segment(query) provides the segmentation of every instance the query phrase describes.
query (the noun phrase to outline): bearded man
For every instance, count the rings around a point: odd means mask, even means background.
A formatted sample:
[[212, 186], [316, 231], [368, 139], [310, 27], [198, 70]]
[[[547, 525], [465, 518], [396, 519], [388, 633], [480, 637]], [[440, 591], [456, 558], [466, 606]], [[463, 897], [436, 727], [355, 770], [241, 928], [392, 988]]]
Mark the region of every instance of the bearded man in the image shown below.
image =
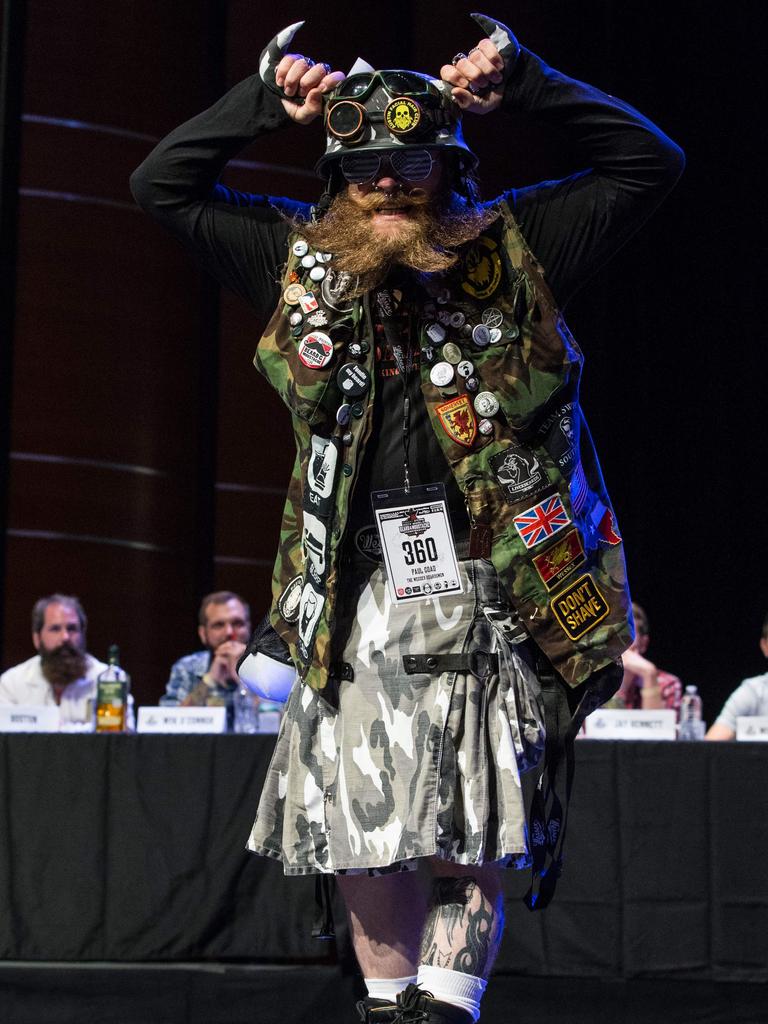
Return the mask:
[[[441, 79], [357, 63], [347, 76], [287, 50], [298, 25], [282, 31], [262, 53], [258, 73], [164, 140], [133, 176], [134, 196], [220, 279], [260, 309], [275, 309], [257, 351], [255, 363], [289, 406], [298, 452], [287, 500], [273, 582], [272, 641], [261, 628], [255, 649], [297, 672], [249, 844], [250, 850], [281, 860], [287, 874], [335, 875], [347, 906], [355, 949], [369, 992], [359, 1011], [365, 1021], [474, 1022], [503, 929], [502, 868], [534, 864], [529, 907], [546, 906], [560, 868], [564, 830], [557, 757], [586, 714], [614, 691], [622, 677], [618, 660], [633, 636], [620, 535], [578, 401], [582, 355], [562, 320], [560, 308], [653, 211], [681, 173], [682, 152], [644, 117], [623, 102], [550, 69], [493, 19], [475, 16], [487, 36], [441, 69]], [[586, 165], [570, 176], [480, 202], [473, 176], [476, 159], [461, 134], [461, 113], [491, 114], [504, 108], [540, 119], [582, 145]], [[306, 125], [322, 114], [327, 140], [317, 168], [326, 185], [317, 206], [235, 192], [217, 182], [226, 162], [251, 141], [291, 122]], [[520, 775], [541, 772], [545, 730], [548, 765], [527, 809]], [[516, 452], [525, 471], [512, 480], [503, 471]]]
[[38, 654], [9, 669], [0, 676], [0, 703], [34, 706], [59, 705], [61, 727], [94, 724], [96, 678], [108, 667], [86, 652], [87, 617], [77, 597], [56, 593], [38, 600], [32, 608], [32, 641]]

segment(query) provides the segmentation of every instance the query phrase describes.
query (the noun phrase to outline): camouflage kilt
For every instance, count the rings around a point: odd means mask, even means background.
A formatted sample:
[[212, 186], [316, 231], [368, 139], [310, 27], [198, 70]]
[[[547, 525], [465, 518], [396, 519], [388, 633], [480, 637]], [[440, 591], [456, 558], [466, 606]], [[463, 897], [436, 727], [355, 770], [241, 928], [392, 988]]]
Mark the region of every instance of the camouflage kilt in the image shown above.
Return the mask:
[[[531, 665], [531, 641], [524, 636], [489, 560], [461, 561], [465, 593], [392, 607], [381, 568], [368, 561], [347, 562], [342, 569], [344, 583], [336, 627], [347, 635], [342, 658], [353, 666], [354, 681], [339, 683], [336, 707], [312, 688], [297, 683], [290, 694], [248, 845], [251, 851], [281, 860], [286, 874], [366, 871], [375, 874], [412, 867], [415, 859], [435, 855], [464, 865], [499, 861], [521, 867], [529, 863], [521, 773], [538, 765], [543, 749], [543, 718], [538, 687]], [[477, 650], [498, 652], [499, 671], [483, 680], [469, 673], [405, 674], [402, 656], [410, 654], [448, 655]]]

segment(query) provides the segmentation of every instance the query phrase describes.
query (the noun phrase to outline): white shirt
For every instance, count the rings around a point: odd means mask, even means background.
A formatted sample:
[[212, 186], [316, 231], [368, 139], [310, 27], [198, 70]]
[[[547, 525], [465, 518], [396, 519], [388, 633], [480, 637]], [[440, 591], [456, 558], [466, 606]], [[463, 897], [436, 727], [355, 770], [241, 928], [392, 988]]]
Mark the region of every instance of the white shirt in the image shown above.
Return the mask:
[[[0, 676], [0, 704], [12, 704], [32, 706], [48, 706], [56, 703], [53, 688], [42, 672], [40, 655], [35, 656], [9, 669]], [[61, 728], [82, 726], [93, 723], [96, 692], [96, 679], [108, 666], [87, 653], [87, 668], [84, 677], [69, 684], [62, 691], [59, 706]], [[133, 728], [132, 696], [129, 696], [128, 723], [129, 731]]]

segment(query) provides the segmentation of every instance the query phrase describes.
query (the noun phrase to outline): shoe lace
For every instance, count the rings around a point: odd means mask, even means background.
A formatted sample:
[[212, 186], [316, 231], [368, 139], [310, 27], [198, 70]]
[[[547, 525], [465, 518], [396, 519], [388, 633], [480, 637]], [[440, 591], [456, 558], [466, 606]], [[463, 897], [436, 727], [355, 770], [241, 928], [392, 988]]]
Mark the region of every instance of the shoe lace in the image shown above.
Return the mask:
[[433, 999], [432, 994], [423, 990], [411, 983], [397, 997], [397, 1011], [391, 1024], [423, 1024], [428, 1021], [429, 1011], [425, 1008], [422, 997], [429, 997]]

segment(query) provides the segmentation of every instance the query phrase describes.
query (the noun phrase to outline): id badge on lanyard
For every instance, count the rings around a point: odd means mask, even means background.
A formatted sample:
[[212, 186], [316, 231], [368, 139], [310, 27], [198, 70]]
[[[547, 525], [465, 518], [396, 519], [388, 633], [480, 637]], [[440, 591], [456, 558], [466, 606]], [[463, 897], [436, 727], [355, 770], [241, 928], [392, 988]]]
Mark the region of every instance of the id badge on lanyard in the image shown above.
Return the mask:
[[435, 483], [374, 492], [371, 497], [375, 521], [379, 535], [391, 598], [396, 605], [442, 595], [464, 593], [450, 522], [444, 484]]

